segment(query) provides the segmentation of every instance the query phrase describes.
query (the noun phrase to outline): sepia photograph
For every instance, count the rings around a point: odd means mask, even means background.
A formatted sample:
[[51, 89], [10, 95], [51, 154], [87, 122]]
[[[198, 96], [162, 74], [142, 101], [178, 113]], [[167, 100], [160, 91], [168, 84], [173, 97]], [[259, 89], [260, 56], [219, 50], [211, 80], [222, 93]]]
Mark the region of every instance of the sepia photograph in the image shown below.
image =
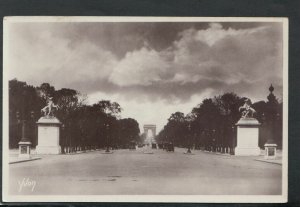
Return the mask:
[[287, 130], [288, 126], [288, 18], [147, 17], [4, 17], [3, 67], [3, 182], [2, 191], [4, 201], [59, 202], [68, 201], [75, 202], [231, 202], [259, 202], [278, 203], [287, 202], [288, 142]]

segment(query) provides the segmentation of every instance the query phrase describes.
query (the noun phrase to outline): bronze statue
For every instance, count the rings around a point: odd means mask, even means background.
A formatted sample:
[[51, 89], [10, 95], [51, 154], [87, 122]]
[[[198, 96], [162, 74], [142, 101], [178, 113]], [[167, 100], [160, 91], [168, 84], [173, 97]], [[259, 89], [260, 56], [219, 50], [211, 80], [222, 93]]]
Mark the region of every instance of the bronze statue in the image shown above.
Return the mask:
[[52, 97], [49, 97], [48, 101], [47, 106], [46, 106], [40, 110], [42, 111], [40, 112], [44, 113], [44, 116], [53, 116], [53, 108], [54, 108], [58, 109], [59, 107], [59, 106], [54, 104], [53, 99]]
[[246, 99], [244, 105], [240, 107], [239, 106], [239, 111], [242, 111], [242, 118], [253, 118], [254, 113], [256, 112], [251, 106], [251, 101], [248, 99]]

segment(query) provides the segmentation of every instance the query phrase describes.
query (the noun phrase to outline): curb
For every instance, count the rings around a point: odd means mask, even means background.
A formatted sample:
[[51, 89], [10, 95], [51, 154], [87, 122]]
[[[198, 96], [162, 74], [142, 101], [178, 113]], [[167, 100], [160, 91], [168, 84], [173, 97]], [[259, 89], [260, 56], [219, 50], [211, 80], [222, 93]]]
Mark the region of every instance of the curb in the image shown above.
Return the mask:
[[196, 155], [193, 153], [189, 153], [185, 152], [182, 154], [191, 155]]
[[253, 160], [258, 161], [272, 164], [281, 165], [283, 164], [281, 163], [280, 163], [269, 160], [255, 159]]
[[87, 150], [85, 151], [80, 151], [69, 153], [62, 153], [58, 155], [74, 155], [88, 153], [99, 151], [101, 150]]
[[228, 156], [234, 156], [234, 155], [227, 153], [214, 152], [210, 151], [200, 151], [202, 152], [215, 155]]
[[19, 163], [32, 161], [42, 159], [41, 157], [36, 157], [38, 158], [34, 158], [25, 160], [21, 160], [9, 162], [9, 164], [14, 164]]
[[115, 152], [111, 151], [109, 152], [101, 152], [101, 154], [113, 154]]

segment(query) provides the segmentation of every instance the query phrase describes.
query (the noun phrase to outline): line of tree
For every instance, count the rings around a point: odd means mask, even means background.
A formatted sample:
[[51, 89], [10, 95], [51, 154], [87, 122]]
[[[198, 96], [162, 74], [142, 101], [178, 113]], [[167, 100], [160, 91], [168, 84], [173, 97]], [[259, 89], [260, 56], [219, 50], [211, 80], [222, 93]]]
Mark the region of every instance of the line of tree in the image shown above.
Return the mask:
[[37, 128], [36, 123], [42, 115], [41, 110], [46, 104], [48, 98], [53, 97], [55, 103], [59, 106], [59, 110], [56, 111], [55, 115], [62, 123], [60, 137], [60, 144], [62, 148], [62, 153], [68, 153], [77, 151], [103, 148], [108, 146], [112, 148], [127, 148], [134, 143], [139, 142], [139, 126], [136, 120], [131, 118], [121, 119], [121, 107], [118, 103], [107, 100], [101, 100], [97, 103], [92, 105], [86, 105], [86, 97], [75, 90], [64, 88], [57, 90], [48, 83], [44, 83], [37, 87], [31, 86], [23, 82], [14, 79], [9, 81], [9, 148], [17, 148], [22, 135], [22, 120], [26, 120], [26, 131], [25, 135], [32, 143], [33, 148], [37, 145]]
[[[238, 108], [245, 103], [246, 97], [240, 97], [234, 93], [225, 93], [225, 94], [206, 99], [192, 109], [190, 113], [186, 114], [179, 112], [172, 113], [167, 123], [159, 133], [156, 139], [158, 143], [173, 143], [174, 146], [198, 149], [234, 154], [234, 149], [236, 146], [236, 124], [241, 116]], [[279, 102], [273, 93], [274, 88], [271, 84], [269, 97], [267, 97], [268, 101], [259, 101], [252, 104], [252, 106], [256, 112], [254, 116], [261, 124], [259, 132], [259, 145], [262, 149], [268, 139], [277, 144], [280, 149], [282, 146], [282, 101], [280, 104]]]

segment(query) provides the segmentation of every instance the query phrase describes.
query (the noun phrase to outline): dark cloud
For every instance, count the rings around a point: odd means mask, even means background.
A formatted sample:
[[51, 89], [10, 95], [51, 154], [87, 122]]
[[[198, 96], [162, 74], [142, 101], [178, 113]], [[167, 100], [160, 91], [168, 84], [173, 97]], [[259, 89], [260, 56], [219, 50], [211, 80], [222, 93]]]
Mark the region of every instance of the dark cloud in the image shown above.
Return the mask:
[[177, 100], [184, 102], [189, 100], [192, 95], [204, 93], [208, 88], [218, 95], [222, 92], [232, 91], [243, 94], [248, 94], [256, 98], [265, 97], [268, 92], [263, 90], [272, 83], [278, 87], [278, 93], [282, 94], [282, 23], [249, 22], [223, 23], [196, 22], [188, 23], [163, 22], [137, 23], [89, 23], [78, 22], [74, 23], [15, 23], [10, 26], [10, 48], [9, 57], [17, 62], [10, 62], [11, 78], [15, 77], [33, 84], [38, 85], [43, 82], [49, 82], [57, 87], [69, 87], [88, 94], [99, 92], [110, 94], [121, 94], [127, 99], [138, 99], [145, 98], [153, 101], [163, 99], [168, 101]]

